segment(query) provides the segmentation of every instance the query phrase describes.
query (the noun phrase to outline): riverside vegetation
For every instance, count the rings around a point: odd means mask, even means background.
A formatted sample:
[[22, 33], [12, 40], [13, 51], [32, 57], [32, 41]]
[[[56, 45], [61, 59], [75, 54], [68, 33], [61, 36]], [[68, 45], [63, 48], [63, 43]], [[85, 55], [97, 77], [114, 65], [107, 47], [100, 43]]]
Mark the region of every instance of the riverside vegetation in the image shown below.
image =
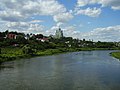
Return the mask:
[[120, 60], [120, 51], [116, 52], [112, 52], [111, 55], [112, 56]]
[[[25, 35], [24, 33], [14, 32], [4, 31], [6, 32], [0, 32], [0, 63], [7, 61], [9, 61], [23, 58], [27, 58], [35, 56], [39, 56], [48, 55], [56, 54], [66, 52], [80, 51], [87, 50], [108, 50], [119, 49], [119, 47], [118, 43], [112, 42], [103, 42], [97, 41], [99, 42], [94, 42], [91, 40], [84, 40], [86, 39], [81, 40], [77, 39], [73, 39], [72, 37], [54, 38], [53, 36], [45, 36], [41, 34], [36, 34], [38, 35], [33, 34], [29, 34]], [[9, 34], [16, 35], [16, 37], [8, 37]], [[112, 55], [116, 57], [114, 54]]]

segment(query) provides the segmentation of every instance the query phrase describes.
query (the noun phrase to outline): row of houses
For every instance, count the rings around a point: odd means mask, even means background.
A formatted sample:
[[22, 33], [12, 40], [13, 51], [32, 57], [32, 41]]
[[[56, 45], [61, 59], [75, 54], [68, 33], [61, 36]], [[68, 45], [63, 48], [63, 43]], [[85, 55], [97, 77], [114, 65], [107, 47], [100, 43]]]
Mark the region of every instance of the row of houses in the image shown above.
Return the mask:
[[[2, 35], [0, 35], [0, 39], [2, 39], [2, 38], [8, 38], [8, 39], [17, 39], [18, 36], [21, 36], [24, 37], [24, 38], [29, 40], [31, 37], [35, 37], [35, 39], [40, 41], [45, 42], [45, 41], [48, 41], [48, 38], [45, 37], [41, 37], [41, 36], [43, 36], [42, 34], [37, 34], [36, 36], [35, 34], [27, 34], [27, 35], [24, 35], [24, 34], [22, 35], [22, 33], [17, 33], [17, 32], [7, 32], [6, 35], [4, 34], [4, 35], [3, 34]], [[57, 39], [63, 38], [63, 31], [61, 30], [61, 28], [58, 28], [55, 33], [55, 34], [53, 38], [57, 38]], [[40, 37], [39, 37], [40, 36]]]
[[27, 40], [28, 40], [33, 37], [35, 37], [35, 39], [41, 41], [42, 42], [49, 41], [49, 39], [45, 37], [40, 38], [36, 36], [39, 34], [35, 35], [36, 34], [30, 35], [18, 35], [13, 33], [9, 33], [4, 37], [0, 36], [1, 39], [5, 38], [12, 39], [18, 39], [16, 38], [20, 36], [26, 39]]

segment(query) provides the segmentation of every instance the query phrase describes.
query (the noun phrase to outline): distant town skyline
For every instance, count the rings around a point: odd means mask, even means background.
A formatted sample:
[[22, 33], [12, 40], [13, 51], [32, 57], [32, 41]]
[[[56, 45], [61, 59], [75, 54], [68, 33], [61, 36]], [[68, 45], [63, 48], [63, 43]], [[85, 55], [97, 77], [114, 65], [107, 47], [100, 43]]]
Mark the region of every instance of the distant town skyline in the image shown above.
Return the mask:
[[88, 40], [90, 39], [96, 41], [120, 41], [120, 0], [0, 0], [0, 30], [1, 32], [6, 30], [23, 32], [26, 33], [40, 33], [44, 35], [49, 35], [53, 34], [53, 36], [55, 32], [60, 26], [63, 31], [64, 35], [65, 36], [69, 36], [75, 38], [83, 39], [84, 38]]

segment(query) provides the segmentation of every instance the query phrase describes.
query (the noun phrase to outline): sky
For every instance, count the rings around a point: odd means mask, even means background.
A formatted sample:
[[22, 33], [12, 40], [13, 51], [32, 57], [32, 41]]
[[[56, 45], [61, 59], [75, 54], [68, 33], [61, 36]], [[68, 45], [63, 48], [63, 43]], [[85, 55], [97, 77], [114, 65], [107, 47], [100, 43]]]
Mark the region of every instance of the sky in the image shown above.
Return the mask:
[[38, 33], [49, 36], [50, 34], [54, 35], [56, 30], [60, 27], [63, 31], [64, 32], [64, 36], [68, 37], [72, 37], [74, 38], [91, 40], [96, 41], [120, 41], [120, 0], [0, 0], [0, 31], [2, 32], [6, 30], [13, 31], [17, 31], [27, 33], [32, 33], [36, 34]]

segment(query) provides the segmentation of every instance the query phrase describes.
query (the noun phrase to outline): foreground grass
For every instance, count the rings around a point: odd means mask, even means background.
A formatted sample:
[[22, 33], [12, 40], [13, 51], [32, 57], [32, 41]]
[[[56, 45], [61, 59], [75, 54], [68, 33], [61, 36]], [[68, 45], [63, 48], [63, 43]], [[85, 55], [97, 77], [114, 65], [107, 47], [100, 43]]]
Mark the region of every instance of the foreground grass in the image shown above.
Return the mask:
[[111, 55], [112, 56], [118, 59], [120, 59], [120, 52], [112, 52]]

